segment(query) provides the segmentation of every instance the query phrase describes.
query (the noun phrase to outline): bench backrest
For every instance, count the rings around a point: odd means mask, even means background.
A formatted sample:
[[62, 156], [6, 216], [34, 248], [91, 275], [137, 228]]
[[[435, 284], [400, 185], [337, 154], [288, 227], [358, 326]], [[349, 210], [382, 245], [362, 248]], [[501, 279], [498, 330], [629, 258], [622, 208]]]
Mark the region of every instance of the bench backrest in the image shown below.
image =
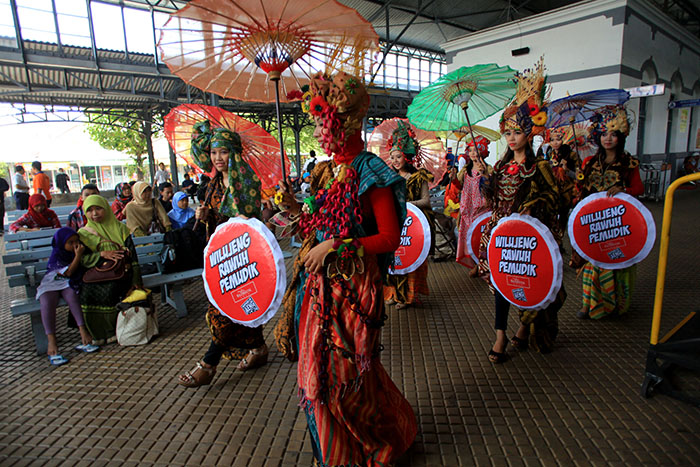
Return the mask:
[[[74, 205], [70, 205], [66, 206], [58, 206], [50, 208], [55, 212], [61, 221], [62, 225], [66, 223], [69, 215], [76, 206]], [[6, 221], [8, 224], [14, 222], [27, 212], [26, 210], [12, 210], [5, 213], [6, 217]]]
[[[40, 247], [32, 249], [15, 251], [5, 254], [3, 260], [10, 287], [24, 286], [28, 297], [32, 297], [36, 294], [36, 290], [46, 272], [47, 265], [52, 249], [48, 247]], [[154, 264], [160, 268], [160, 254], [163, 244], [163, 234], [155, 234], [144, 237], [134, 237], [133, 239], [138, 257], [139, 265]]]

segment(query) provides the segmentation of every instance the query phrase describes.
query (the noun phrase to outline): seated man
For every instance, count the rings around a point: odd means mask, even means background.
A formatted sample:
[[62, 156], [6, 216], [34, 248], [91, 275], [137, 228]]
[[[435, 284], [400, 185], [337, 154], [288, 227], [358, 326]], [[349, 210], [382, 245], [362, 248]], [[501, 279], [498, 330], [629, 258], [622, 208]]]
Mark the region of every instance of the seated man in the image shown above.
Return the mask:
[[160, 195], [159, 200], [167, 214], [172, 208], [172, 200], [174, 192], [173, 189], [173, 185], [169, 182], [163, 182], [158, 187]]
[[184, 180], [181, 185], [182, 191], [183, 191], [195, 201], [195, 196], [197, 192], [197, 184], [193, 181], [188, 172], [184, 176]]
[[81, 194], [76, 207], [69, 215], [66, 226], [71, 228], [77, 232], [81, 228], [87, 224], [87, 219], [83, 210], [82, 207], [84, 200], [89, 196], [95, 194], [99, 194], [99, 188], [94, 184], [89, 183], [83, 186], [81, 190]]

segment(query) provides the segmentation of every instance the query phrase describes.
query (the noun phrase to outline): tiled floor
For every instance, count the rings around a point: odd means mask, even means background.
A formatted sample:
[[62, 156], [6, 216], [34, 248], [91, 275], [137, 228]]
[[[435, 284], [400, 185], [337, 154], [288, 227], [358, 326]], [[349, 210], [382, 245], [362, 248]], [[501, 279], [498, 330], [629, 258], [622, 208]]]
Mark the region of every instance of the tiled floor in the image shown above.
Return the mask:
[[[492, 343], [493, 299], [483, 282], [468, 278], [465, 269], [454, 263], [433, 263], [430, 270], [431, 295], [422, 307], [392, 312], [383, 333], [383, 363], [413, 406], [420, 428], [412, 449], [400, 460], [399, 465], [698, 465], [700, 457], [700, 409], [660, 395], [646, 400], [640, 396], [652, 312], [657, 256], [656, 250], [641, 264], [631, 312], [622, 318], [595, 322], [577, 320], [574, 316], [580, 304], [580, 282], [569, 269], [564, 272], [569, 298], [560, 315], [560, 331], [556, 351], [549, 355], [511, 352], [511, 361], [494, 367], [485, 356]], [[176, 374], [192, 367], [208, 346], [208, 332], [203, 318], [206, 300], [200, 281], [186, 287], [190, 316], [178, 320], [169, 306], [159, 308], [161, 336], [147, 346], [132, 348], [108, 346], [97, 354], [85, 355], [68, 350], [79, 342], [78, 333], [59, 328], [59, 345], [72, 362], [60, 368], [50, 368], [45, 358], [35, 355], [28, 317], [10, 318], [9, 301], [18, 291], [9, 292], [3, 275], [0, 320], [0, 457], [1, 465], [56, 464], [83, 465], [312, 465], [311, 449], [296, 393], [296, 368], [272, 348], [270, 364], [252, 372], [240, 373], [231, 362], [222, 364], [211, 386], [193, 390], [176, 385]], [[689, 311], [700, 308], [700, 246], [698, 242], [700, 190], [678, 192], [662, 331], [667, 331]], [[661, 204], [649, 203], [660, 228]], [[268, 344], [272, 345], [273, 321], [264, 328]], [[510, 323], [511, 333], [517, 328], [513, 312]], [[66, 310], [62, 310], [58, 322], [65, 322]]]

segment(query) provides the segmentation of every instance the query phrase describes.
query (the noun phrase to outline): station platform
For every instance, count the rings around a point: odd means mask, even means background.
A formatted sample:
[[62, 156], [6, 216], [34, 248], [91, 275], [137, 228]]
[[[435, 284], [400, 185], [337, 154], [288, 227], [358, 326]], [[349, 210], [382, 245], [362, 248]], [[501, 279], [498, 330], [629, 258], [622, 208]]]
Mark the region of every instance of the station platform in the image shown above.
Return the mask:
[[[414, 445], [397, 464], [403, 466], [697, 465], [700, 460], [700, 409], [660, 394], [645, 400], [640, 393], [649, 341], [658, 255], [658, 240], [651, 255], [640, 264], [631, 309], [625, 316], [597, 321], [575, 319], [581, 304], [581, 280], [566, 266], [564, 278], [568, 298], [559, 316], [560, 331], [553, 354], [544, 355], [507, 349], [512, 358], [502, 365], [492, 365], [486, 356], [493, 343], [494, 300], [484, 281], [469, 278], [465, 268], [453, 262], [431, 263], [429, 277], [431, 293], [420, 307], [388, 311], [389, 318], [383, 330], [383, 364], [414, 409], [420, 427]], [[124, 348], [110, 344], [95, 354], [79, 354], [71, 349], [80, 342], [78, 332], [65, 328], [67, 309], [59, 310], [58, 346], [71, 363], [54, 369], [43, 356], [36, 355], [28, 316], [12, 319], [8, 302], [19, 292], [9, 289], [3, 272], [0, 299], [0, 465], [166, 465], [309, 466], [313, 463], [310, 442], [296, 390], [296, 365], [289, 362], [276, 350], [272, 333], [276, 318], [265, 326], [265, 337], [271, 349], [269, 364], [254, 371], [238, 372], [233, 362], [222, 362], [211, 386], [187, 390], [176, 383], [177, 375], [192, 368], [208, 347], [209, 335], [204, 319], [207, 301], [200, 280], [186, 287], [189, 316], [179, 320], [168, 306], [158, 307], [161, 335], [147, 346]], [[676, 192], [661, 336], [689, 312], [700, 309], [700, 189]], [[662, 203], [646, 202], [661, 230]], [[692, 374], [677, 383], [700, 390], [700, 380]], [[517, 330], [516, 313], [511, 310], [508, 336]]]

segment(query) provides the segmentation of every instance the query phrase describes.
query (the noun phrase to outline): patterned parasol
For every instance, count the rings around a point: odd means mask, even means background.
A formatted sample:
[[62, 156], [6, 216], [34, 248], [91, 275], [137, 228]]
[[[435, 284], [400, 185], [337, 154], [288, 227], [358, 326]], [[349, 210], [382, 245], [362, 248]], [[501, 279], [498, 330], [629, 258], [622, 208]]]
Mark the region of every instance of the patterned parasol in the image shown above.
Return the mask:
[[391, 141], [392, 135], [398, 127], [400, 121], [415, 133], [415, 139], [419, 145], [419, 149], [417, 154], [414, 158], [414, 165], [418, 168], [425, 168], [435, 177], [429, 188], [432, 188], [440, 182], [447, 169], [447, 161], [445, 157], [446, 153], [442, 141], [433, 133], [415, 127], [406, 119], [395, 118], [384, 121], [374, 129], [367, 143], [367, 150], [378, 155], [389, 165], [389, 159], [390, 149], [387, 145], [387, 141]]
[[563, 135], [563, 143], [569, 145], [571, 149], [577, 152], [582, 160], [583, 160], [592, 155], [597, 151], [597, 146], [592, 141], [590, 137], [591, 125], [590, 121], [584, 121], [573, 124], [573, 129], [570, 124], [566, 129]]
[[515, 94], [516, 86], [514, 79], [515, 70], [508, 67], [501, 67], [495, 64], [484, 64], [470, 67], [462, 67], [441, 77], [431, 85], [423, 89], [413, 100], [412, 104], [408, 107], [407, 116], [410, 122], [419, 128], [426, 130], [455, 130], [466, 126], [473, 131], [471, 121], [478, 122], [502, 110]]
[[260, 178], [263, 189], [274, 187], [279, 181], [283, 179], [281, 162], [277, 156], [279, 152], [278, 142], [275, 138], [259, 126], [239, 116], [218, 107], [194, 104], [183, 104], [171, 110], [164, 119], [164, 130], [166, 138], [175, 152], [193, 166], [201, 164], [195, 162], [190, 151], [191, 145], [191, 137], [194, 125], [207, 119], [211, 124], [211, 128], [225, 128], [236, 132], [240, 135], [243, 148], [242, 156]]
[[570, 126], [573, 138], [576, 139], [576, 129], [573, 124], [580, 122], [584, 122], [593, 117], [599, 108], [611, 105], [620, 105], [626, 102], [630, 98], [630, 94], [626, 91], [621, 89], [605, 89], [576, 94], [552, 101], [548, 107], [547, 128], [555, 128], [567, 125]]
[[[251, 101], [276, 103], [280, 149], [283, 153], [281, 130], [280, 85], [285, 97], [288, 91], [301, 88], [301, 79], [307, 78], [319, 71], [345, 71], [360, 77], [364, 77], [367, 63], [378, 50], [378, 37], [372, 26], [354, 10], [333, 0], [281, 0], [272, 2], [261, 0], [194, 0], [172, 15], [160, 31], [159, 47], [162, 59], [173, 73], [197, 88], [229, 98]], [[270, 90], [269, 81], [275, 82], [274, 91]]]

